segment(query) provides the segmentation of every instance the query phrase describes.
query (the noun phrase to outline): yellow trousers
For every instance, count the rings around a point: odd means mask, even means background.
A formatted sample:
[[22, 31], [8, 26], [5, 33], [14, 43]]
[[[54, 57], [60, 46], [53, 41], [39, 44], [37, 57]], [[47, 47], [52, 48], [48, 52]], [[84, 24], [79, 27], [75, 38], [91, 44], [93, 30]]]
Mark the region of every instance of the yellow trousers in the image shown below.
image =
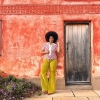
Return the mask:
[[[40, 76], [41, 78], [41, 83], [42, 91], [48, 91], [48, 93], [54, 93], [55, 91], [55, 84], [56, 78], [55, 80], [56, 74], [56, 69], [57, 63], [57, 59], [50, 60], [44, 59], [43, 64], [41, 68]], [[49, 79], [47, 77], [47, 73], [49, 69], [50, 72]]]

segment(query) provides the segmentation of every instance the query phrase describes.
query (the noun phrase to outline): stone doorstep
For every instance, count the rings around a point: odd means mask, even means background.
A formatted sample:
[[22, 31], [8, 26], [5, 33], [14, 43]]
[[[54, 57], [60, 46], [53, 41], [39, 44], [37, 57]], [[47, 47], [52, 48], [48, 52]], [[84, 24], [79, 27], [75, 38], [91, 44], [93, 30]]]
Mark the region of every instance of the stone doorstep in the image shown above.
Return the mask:
[[86, 97], [54, 97], [53, 100], [88, 100], [88, 98]]
[[42, 100], [40, 99], [47, 100], [52, 100], [52, 97], [47, 97], [49, 98], [27, 98], [23, 100]]
[[88, 96], [89, 100], [100, 100], [100, 97], [89, 97]]
[[50, 97], [46, 98], [28, 98], [24, 100], [42, 100], [40, 99], [47, 100], [100, 100], [100, 97]]
[[51, 100], [100, 100], [100, 97], [53, 97], [53, 99]]
[[98, 97], [100, 96], [93, 90], [72, 90], [74, 95], [75, 95], [75, 97], [79, 96], [88, 97], [90, 96], [91, 98], [91, 96]]
[[100, 90], [94, 90], [94, 92], [98, 94], [100, 97]]
[[[39, 96], [37, 94], [33, 95], [31, 98], [27, 98], [24, 100], [42, 100], [40, 99], [47, 100], [100, 100], [100, 96], [93, 90], [58, 90], [54, 93], [56, 94], [48, 95], [41, 94], [43, 95]], [[100, 92], [100, 90], [96, 90], [99, 92]]]

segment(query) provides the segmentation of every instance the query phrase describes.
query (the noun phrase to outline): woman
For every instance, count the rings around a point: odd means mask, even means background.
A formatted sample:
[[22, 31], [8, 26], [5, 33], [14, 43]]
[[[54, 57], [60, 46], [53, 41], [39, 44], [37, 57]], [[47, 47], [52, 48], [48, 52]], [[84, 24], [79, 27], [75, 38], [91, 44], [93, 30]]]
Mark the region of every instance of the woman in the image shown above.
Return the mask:
[[[60, 50], [59, 42], [58, 41], [56, 45], [56, 42], [58, 38], [58, 36], [56, 32], [52, 31], [49, 32], [47, 32], [45, 36], [45, 40], [46, 38], [47, 43], [44, 44], [42, 48], [42, 52], [44, 55], [44, 59], [43, 64], [41, 68], [41, 74], [40, 72], [41, 78], [41, 82], [42, 92], [45, 94], [49, 93], [48, 94], [48, 95], [53, 94], [55, 91], [55, 83], [56, 79], [55, 81], [56, 72], [57, 60], [56, 52], [59, 52]], [[46, 75], [49, 69], [50, 73], [49, 78], [49, 80]]]

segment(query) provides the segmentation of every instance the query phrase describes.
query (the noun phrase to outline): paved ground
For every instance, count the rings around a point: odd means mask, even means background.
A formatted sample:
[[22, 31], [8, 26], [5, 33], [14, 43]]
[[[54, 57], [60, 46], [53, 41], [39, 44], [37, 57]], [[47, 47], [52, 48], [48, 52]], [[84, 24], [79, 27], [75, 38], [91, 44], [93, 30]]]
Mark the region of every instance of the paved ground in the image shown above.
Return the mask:
[[43, 95], [39, 96], [37, 94], [33, 95], [31, 98], [27, 98], [24, 100], [43, 100], [41, 99], [46, 100], [100, 100], [100, 90], [56, 90], [55, 94], [50, 95], [44, 94], [46, 95], [42, 94]]

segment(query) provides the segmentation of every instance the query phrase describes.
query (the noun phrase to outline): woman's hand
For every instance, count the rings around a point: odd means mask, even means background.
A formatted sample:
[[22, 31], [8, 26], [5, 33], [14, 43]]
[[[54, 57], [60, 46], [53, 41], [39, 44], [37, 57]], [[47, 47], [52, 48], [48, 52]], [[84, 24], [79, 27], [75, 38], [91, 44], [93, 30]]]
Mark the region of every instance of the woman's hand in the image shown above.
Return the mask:
[[60, 44], [61, 43], [57, 42], [57, 45], [60, 46]]
[[57, 52], [60, 52], [60, 44], [61, 43], [57, 42], [57, 47], [58, 45]]
[[49, 51], [47, 50], [45, 50], [45, 54], [49, 54]]
[[45, 54], [49, 54], [49, 51], [47, 50], [43, 50], [42, 53]]

